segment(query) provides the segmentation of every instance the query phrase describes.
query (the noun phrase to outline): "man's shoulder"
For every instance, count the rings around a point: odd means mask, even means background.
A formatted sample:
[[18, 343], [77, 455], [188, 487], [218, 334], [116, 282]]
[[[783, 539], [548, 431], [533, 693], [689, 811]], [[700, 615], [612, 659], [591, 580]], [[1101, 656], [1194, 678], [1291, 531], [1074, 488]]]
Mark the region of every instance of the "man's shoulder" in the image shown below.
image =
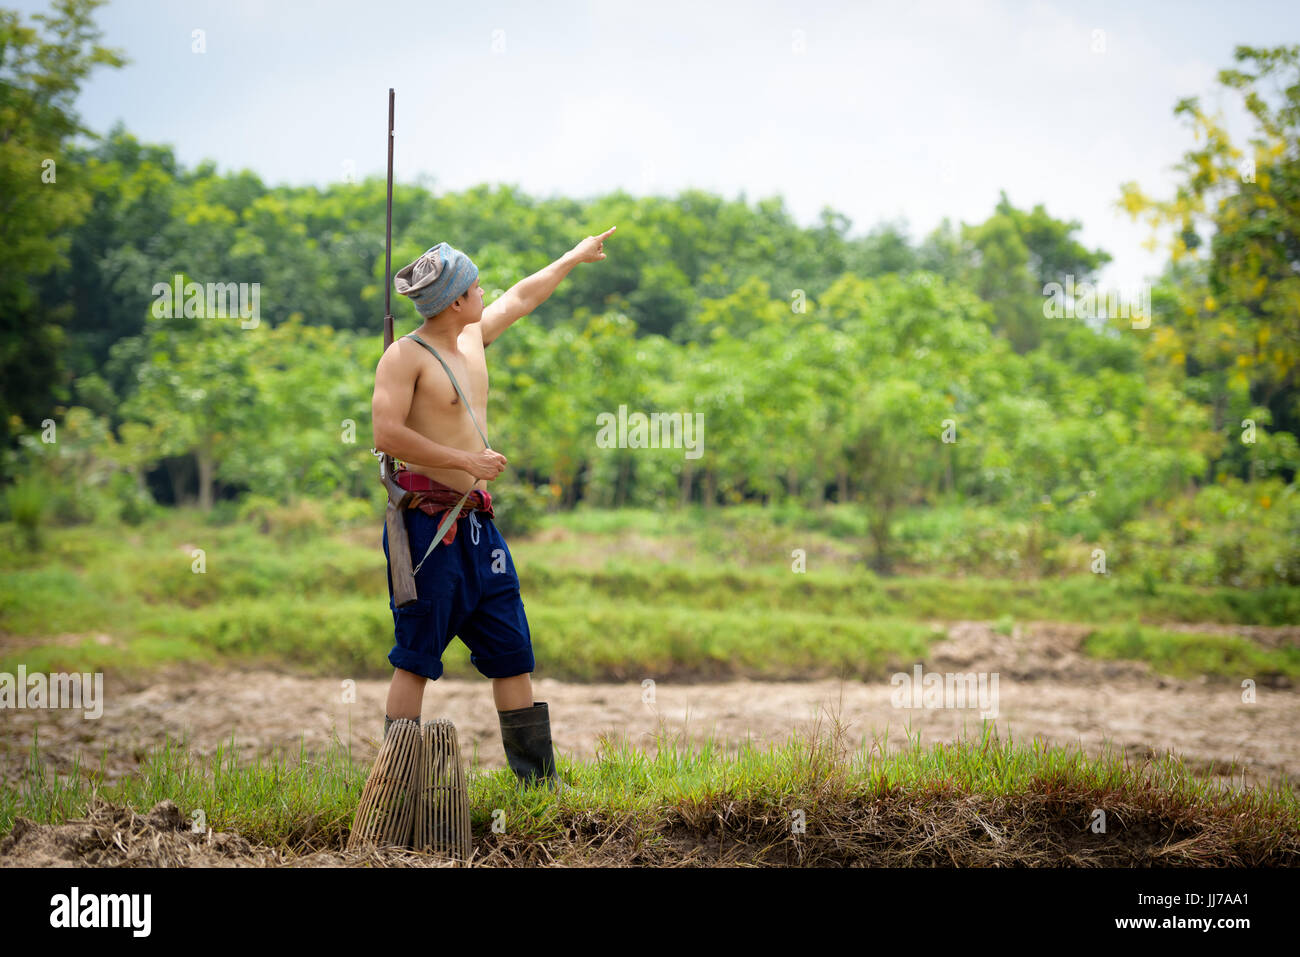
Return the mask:
[[406, 352], [407, 346], [414, 344], [403, 335], [395, 338], [385, 349], [380, 358], [380, 362], [390, 362], [399, 361]]
[[395, 338], [393, 342], [386, 348], [380, 358], [377, 366], [377, 370], [387, 370], [388, 374], [405, 374], [418, 372], [420, 360], [419, 354], [423, 352], [420, 346], [414, 341], [404, 335]]

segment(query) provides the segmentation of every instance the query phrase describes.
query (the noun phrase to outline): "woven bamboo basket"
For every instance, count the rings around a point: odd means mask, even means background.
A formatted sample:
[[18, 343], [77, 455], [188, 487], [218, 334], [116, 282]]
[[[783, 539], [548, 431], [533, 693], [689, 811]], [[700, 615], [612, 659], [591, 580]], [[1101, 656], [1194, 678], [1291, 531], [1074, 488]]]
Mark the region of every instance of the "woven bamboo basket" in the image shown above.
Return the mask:
[[364, 787], [347, 845], [348, 849], [356, 849], [365, 845], [409, 847], [419, 803], [418, 784], [423, 763], [423, 741], [418, 720], [400, 719], [393, 722], [384, 740]]
[[414, 824], [413, 847], [417, 850], [466, 862], [470, 857], [472, 845], [467, 782], [462, 764], [455, 727], [449, 719], [439, 719], [424, 725], [418, 808]]

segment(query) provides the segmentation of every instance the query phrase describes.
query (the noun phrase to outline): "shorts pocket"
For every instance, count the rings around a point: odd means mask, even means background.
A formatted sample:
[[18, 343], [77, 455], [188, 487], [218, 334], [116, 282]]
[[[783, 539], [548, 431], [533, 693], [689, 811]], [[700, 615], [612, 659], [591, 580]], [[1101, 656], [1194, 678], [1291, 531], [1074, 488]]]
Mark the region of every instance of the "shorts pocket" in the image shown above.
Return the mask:
[[396, 641], [399, 645], [408, 646], [419, 640], [427, 629], [433, 603], [428, 599], [418, 599], [413, 603], [403, 607], [392, 607], [394, 617]]

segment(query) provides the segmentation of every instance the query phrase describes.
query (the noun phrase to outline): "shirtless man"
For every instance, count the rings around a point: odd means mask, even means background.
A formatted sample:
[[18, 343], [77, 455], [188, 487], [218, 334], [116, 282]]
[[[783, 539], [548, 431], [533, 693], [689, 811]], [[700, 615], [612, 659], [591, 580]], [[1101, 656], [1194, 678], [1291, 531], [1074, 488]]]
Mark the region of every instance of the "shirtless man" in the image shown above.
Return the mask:
[[[425, 684], [442, 676], [441, 653], [456, 635], [471, 649], [471, 662], [491, 680], [508, 763], [522, 781], [556, 781], [547, 704], [533, 701], [530, 675], [534, 668], [531, 638], [510, 550], [492, 521], [493, 507], [486, 485], [503, 471], [508, 459], [487, 446], [488, 377], [484, 349], [517, 319], [535, 311], [576, 264], [604, 261], [603, 243], [617, 227], [589, 237], [546, 268], [522, 280], [491, 304], [484, 306], [477, 268], [465, 254], [442, 242], [396, 274], [395, 289], [410, 298], [425, 321], [414, 333], [394, 340], [377, 365], [372, 407], [374, 447], [398, 460], [397, 481], [418, 494], [405, 514], [419, 600], [398, 609], [389, 590], [396, 642], [388, 658], [395, 669], [387, 699], [384, 734], [394, 719], [420, 719]], [[469, 496], [445, 536], [429, 551], [440, 522], [468, 490]], [[447, 372], [448, 368], [468, 403], [468, 411]], [[388, 556], [387, 528], [382, 543]]]

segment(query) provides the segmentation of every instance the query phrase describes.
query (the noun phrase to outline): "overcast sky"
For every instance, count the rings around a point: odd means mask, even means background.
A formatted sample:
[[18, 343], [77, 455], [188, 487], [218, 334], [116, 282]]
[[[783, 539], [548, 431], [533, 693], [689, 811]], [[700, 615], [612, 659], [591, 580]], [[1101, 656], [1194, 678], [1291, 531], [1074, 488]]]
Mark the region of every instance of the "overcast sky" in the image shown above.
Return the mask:
[[[798, 222], [810, 226], [828, 204], [851, 218], [856, 236], [882, 220], [905, 218], [915, 240], [943, 219], [977, 223], [988, 216], [1001, 188], [1018, 207], [1044, 203], [1053, 216], [1082, 221], [1084, 241], [1115, 256], [1103, 279], [1124, 290], [1158, 270], [1165, 256], [1142, 249], [1149, 232], [1114, 209], [1120, 183], [1131, 178], [1159, 196], [1172, 190], [1174, 164], [1193, 139], [1171, 113], [1178, 98], [1192, 94], [1224, 109], [1234, 131], [1247, 130], [1234, 99], [1215, 95], [1215, 72], [1231, 65], [1233, 46], [1291, 44], [1300, 41], [1300, 4], [1251, 2], [727, 2], [699, 0], [439, 4], [425, 0], [275, 0], [116, 0], [96, 13], [108, 44], [123, 48], [132, 61], [124, 70], [96, 72], [79, 100], [84, 121], [101, 132], [120, 119], [141, 140], [170, 143], [187, 166], [211, 158], [224, 171], [251, 168], [269, 183], [318, 183], [384, 172], [387, 87], [397, 88], [396, 177], [428, 177], [439, 192], [504, 181], [535, 195], [589, 196], [620, 188], [639, 195], [696, 187], [752, 202], [779, 193]], [[10, 0], [5, 4], [29, 14], [46, 4]], [[203, 30], [204, 53], [193, 52], [195, 30]]]

